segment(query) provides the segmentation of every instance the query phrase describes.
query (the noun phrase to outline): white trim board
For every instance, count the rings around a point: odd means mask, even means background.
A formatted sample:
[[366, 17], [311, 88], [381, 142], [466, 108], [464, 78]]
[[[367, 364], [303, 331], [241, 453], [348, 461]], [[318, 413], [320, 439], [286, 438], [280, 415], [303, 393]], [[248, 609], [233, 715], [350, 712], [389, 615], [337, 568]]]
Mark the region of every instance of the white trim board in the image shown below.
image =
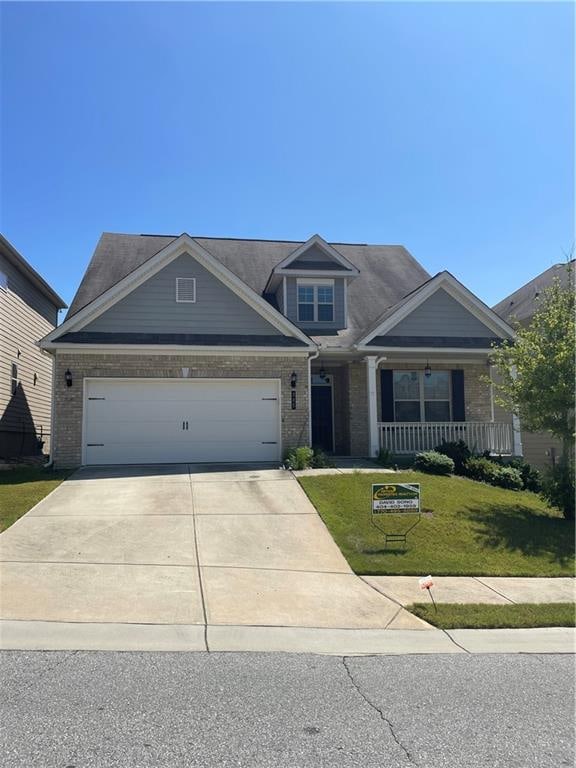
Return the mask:
[[[397, 325], [439, 289], [443, 289], [481, 322], [498, 335], [503, 335], [508, 338], [514, 338], [514, 331], [511, 326], [500, 318], [455, 278], [449, 272], [441, 272], [420, 288], [396, 311], [372, 328], [357, 344], [357, 348], [364, 348], [374, 337], [388, 334]], [[382, 349], [389, 349], [383, 346]]]
[[[319, 235], [315, 234], [293, 251], [274, 268], [273, 272], [277, 273], [282, 271], [290, 264], [312, 247], [317, 246], [327, 255], [346, 269], [349, 277], [350, 273], [355, 275], [359, 274], [359, 270], [332, 246]], [[339, 270], [338, 275], [344, 276]], [[294, 271], [290, 269], [290, 274]]]
[[42, 348], [55, 341], [65, 333], [79, 330], [94, 320], [108, 309], [181, 255], [187, 253], [230, 289], [284, 335], [295, 337], [306, 343], [307, 347], [315, 348], [309, 337], [226, 267], [188, 235], [184, 233], [90, 303], [43, 338], [39, 343]]
[[43, 350], [55, 355], [68, 353], [81, 354], [99, 354], [103, 353], [110, 354], [126, 355], [135, 354], [140, 355], [145, 352], [151, 355], [171, 355], [177, 353], [184, 355], [200, 356], [207, 355], [211, 357], [217, 355], [251, 357], [260, 357], [264, 356], [277, 357], [308, 357], [313, 350], [305, 348], [296, 349], [283, 347], [261, 349], [250, 347], [200, 347], [169, 345], [130, 345], [130, 346], [64, 343], [48, 345]]

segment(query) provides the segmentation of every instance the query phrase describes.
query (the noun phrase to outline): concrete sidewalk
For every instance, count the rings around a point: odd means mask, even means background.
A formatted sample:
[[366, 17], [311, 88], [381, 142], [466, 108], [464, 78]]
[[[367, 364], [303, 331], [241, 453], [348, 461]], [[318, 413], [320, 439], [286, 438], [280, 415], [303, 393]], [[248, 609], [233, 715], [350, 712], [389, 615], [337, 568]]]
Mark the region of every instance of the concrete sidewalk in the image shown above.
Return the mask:
[[[476, 577], [457, 577], [442, 576], [433, 578], [434, 584], [432, 590], [436, 603], [483, 604], [552, 603], [561, 603], [576, 602], [575, 578], [564, 578]], [[385, 596], [402, 606], [428, 601], [429, 597], [419, 586], [417, 576], [362, 576], [364, 581]]]

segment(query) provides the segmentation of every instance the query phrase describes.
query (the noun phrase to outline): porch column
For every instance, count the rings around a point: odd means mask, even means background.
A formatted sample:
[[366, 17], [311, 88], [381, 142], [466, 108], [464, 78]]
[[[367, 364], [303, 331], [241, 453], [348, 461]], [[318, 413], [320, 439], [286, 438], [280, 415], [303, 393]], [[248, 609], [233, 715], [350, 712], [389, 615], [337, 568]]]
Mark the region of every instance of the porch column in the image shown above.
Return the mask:
[[369, 443], [369, 454], [371, 458], [377, 456], [379, 449], [379, 441], [377, 421], [377, 388], [376, 383], [377, 357], [373, 356], [369, 356], [365, 358], [367, 369], [367, 389], [368, 411]]
[[[523, 451], [521, 431], [521, 425], [519, 417], [515, 414], [512, 414], [513, 443], [513, 456], [523, 456]], [[511, 371], [511, 375], [515, 380], [517, 376], [517, 371], [516, 366], [512, 366]]]

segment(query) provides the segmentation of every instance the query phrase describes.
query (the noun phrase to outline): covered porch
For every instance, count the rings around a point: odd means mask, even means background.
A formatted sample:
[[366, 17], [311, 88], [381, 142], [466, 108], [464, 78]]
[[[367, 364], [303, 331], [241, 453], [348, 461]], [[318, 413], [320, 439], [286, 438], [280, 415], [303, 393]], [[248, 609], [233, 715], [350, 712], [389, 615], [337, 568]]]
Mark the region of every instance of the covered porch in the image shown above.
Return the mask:
[[514, 429], [513, 418], [495, 405], [491, 386], [489, 382], [490, 371], [487, 355], [470, 357], [461, 360], [415, 356], [411, 359], [367, 355], [356, 359], [338, 360], [319, 357], [311, 365], [311, 445], [332, 455], [376, 457], [381, 449], [395, 455], [407, 455], [433, 449], [444, 441], [449, 442], [463, 440], [473, 453], [480, 454], [486, 451], [499, 455], [521, 455], [518, 430]]

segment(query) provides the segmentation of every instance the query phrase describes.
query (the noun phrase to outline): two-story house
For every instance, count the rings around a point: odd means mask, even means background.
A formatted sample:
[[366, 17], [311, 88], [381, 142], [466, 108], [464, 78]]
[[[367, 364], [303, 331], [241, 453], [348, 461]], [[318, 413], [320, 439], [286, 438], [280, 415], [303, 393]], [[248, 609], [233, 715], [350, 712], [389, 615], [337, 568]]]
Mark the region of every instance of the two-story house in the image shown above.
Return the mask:
[[36, 455], [50, 450], [53, 360], [38, 348], [37, 341], [57, 326], [58, 310], [67, 306], [63, 301], [5, 238], [0, 236], [0, 459], [9, 459]]
[[396, 453], [410, 453], [435, 446], [443, 439], [464, 439], [477, 450], [512, 453], [512, 426], [495, 421], [488, 360], [492, 343], [513, 336], [511, 327], [446, 271], [431, 277], [402, 246], [329, 243], [317, 235], [304, 242], [270, 241], [104, 233], [101, 238], [63, 324], [41, 341], [41, 347], [55, 357], [55, 420], [54, 459], [58, 465], [182, 462], [280, 461], [288, 448], [309, 444], [338, 455], [375, 456], [381, 447]]

